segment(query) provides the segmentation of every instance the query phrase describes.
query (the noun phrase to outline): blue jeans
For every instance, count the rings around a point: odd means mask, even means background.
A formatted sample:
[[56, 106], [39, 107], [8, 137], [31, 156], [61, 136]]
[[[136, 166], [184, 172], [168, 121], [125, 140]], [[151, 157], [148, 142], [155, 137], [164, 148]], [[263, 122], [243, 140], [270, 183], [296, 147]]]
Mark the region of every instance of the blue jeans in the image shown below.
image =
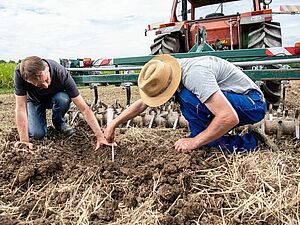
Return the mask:
[[[266, 104], [261, 93], [256, 90], [252, 90], [247, 94], [240, 94], [229, 92], [222, 91], [225, 97], [226, 97], [233, 107], [237, 113], [239, 120], [239, 124], [235, 127], [242, 126], [248, 124], [252, 124], [256, 123], [260, 121], [264, 118], [266, 111]], [[202, 102], [191, 92], [187, 88], [182, 88], [182, 90], [176, 93], [176, 97], [179, 102], [181, 111], [183, 115], [187, 120], [189, 124], [189, 128], [191, 132], [190, 137], [194, 137], [206, 129], [214, 117], [214, 116]], [[248, 151], [255, 149], [257, 145], [257, 143], [252, 133], [247, 133], [243, 135], [225, 135], [217, 140], [213, 141], [206, 145], [208, 147], [213, 147], [231, 152]]]
[[33, 138], [38, 140], [44, 138], [47, 133], [46, 110], [47, 109], [52, 109], [52, 121], [55, 128], [59, 129], [65, 122], [64, 116], [69, 109], [71, 100], [69, 96], [64, 92], [59, 92], [53, 96], [47, 101], [42, 102], [30, 101], [27, 102], [28, 124], [29, 136]]

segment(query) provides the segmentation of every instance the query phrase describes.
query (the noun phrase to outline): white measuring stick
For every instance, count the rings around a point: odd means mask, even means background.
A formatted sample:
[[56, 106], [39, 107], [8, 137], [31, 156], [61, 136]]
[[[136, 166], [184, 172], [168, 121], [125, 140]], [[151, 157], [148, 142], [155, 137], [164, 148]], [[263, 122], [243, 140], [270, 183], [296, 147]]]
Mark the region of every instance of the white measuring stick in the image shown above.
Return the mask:
[[114, 146], [114, 142], [112, 145], [112, 162], [114, 162], [114, 157], [115, 159], [114, 155], [115, 157]]
[[[107, 125], [113, 120], [114, 114], [114, 108], [112, 106], [108, 106], [107, 109]], [[114, 147], [114, 143], [112, 143], [112, 162], [114, 162], [115, 154]]]

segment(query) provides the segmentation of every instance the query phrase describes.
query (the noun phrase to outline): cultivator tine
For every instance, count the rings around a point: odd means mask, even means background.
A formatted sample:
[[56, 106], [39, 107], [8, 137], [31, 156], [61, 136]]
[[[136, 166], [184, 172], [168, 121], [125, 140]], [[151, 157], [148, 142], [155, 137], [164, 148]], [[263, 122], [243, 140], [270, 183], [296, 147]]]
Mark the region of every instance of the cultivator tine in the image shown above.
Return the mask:
[[72, 125], [80, 112], [78, 111], [72, 113], [75, 115], [72, 116], [72, 120], [70, 121], [70, 125]]
[[150, 120], [148, 128], [151, 128], [153, 124], [155, 118], [155, 114], [153, 115], [152, 115]]
[[295, 133], [297, 139], [300, 139], [300, 109], [299, 107], [296, 111], [295, 116], [295, 130], [296, 128]]
[[128, 120], [125, 127], [128, 128], [129, 128], [129, 126], [132, 120]]
[[126, 106], [129, 106], [130, 105], [131, 95], [131, 87], [132, 83], [125, 83], [124, 82], [123, 87], [126, 91]]
[[179, 120], [179, 116], [177, 116], [174, 122], [173, 126], [173, 130], [175, 130], [177, 126]]
[[[266, 134], [266, 129], [265, 124], [263, 121], [260, 126], [262, 133]], [[267, 117], [266, 116], [264, 120], [266, 120]]]
[[94, 102], [92, 106], [92, 108], [96, 106], [98, 102], [99, 96], [97, 86], [99, 85], [96, 83], [92, 83], [91, 85], [90, 83], [90, 88], [93, 89], [94, 93]]

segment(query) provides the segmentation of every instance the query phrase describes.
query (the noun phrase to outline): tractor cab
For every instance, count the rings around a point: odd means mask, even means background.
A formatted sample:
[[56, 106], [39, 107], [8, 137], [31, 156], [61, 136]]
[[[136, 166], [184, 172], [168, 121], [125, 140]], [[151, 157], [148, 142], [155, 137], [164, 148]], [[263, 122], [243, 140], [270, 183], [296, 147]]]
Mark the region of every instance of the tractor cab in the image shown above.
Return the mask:
[[245, 8], [251, 9], [254, 11], [258, 11], [264, 9], [268, 9], [271, 2], [271, 0], [255, 0], [251, 1], [247, 0], [180, 0], [178, 1], [174, 0], [173, 4], [170, 21], [173, 22], [193, 20], [199, 20], [212, 18], [221, 17], [232, 14], [241, 13], [243, 12]]
[[[190, 0], [180, 0], [178, 1], [174, 1], [173, 5], [172, 10], [170, 21], [175, 22], [181, 21], [196, 20], [208, 18], [212, 18], [225, 16], [224, 11], [224, 3], [229, 2], [238, 2], [241, 0], [226, 0], [222, 1], [212, 0], [205, 1], [197, 0], [196, 1]], [[214, 7], [213, 12], [212, 12], [205, 14], [208, 10], [206, 9]]]

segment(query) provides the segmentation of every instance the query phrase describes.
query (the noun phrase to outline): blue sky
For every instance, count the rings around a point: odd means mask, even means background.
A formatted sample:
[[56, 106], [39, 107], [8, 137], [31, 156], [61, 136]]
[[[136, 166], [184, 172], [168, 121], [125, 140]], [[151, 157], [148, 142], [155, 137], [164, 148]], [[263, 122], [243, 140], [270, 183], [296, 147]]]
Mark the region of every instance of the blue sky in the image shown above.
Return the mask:
[[[154, 34], [149, 32], [147, 37], [144, 36], [144, 31], [149, 23], [168, 21], [173, 0], [99, 0], [87, 0], [83, 1], [65, 0], [0, 0], [0, 26], [2, 31], [0, 37], [0, 59], [9, 60], [16, 60], [21, 59], [29, 55], [35, 55], [56, 60], [60, 58], [80, 58], [89, 57], [95, 59], [101, 58], [120, 57], [146, 55], [150, 53], [149, 48], [154, 38]], [[281, 22], [283, 41], [284, 45], [293, 45], [295, 41], [300, 41], [300, 15], [276, 15], [272, 20]], [[242, 2], [230, 7], [224, 7], [225, 13], [231, 13], [230, 10], [251, 11], [251, 6], [248, 4], [253, 0], [243, 0]], [[279, 11], [279, 4], [291, 5], [300, 4], [300, 0], [287, 0], [283, 1], [273, 0], [272, 7], [274, 11]]]

